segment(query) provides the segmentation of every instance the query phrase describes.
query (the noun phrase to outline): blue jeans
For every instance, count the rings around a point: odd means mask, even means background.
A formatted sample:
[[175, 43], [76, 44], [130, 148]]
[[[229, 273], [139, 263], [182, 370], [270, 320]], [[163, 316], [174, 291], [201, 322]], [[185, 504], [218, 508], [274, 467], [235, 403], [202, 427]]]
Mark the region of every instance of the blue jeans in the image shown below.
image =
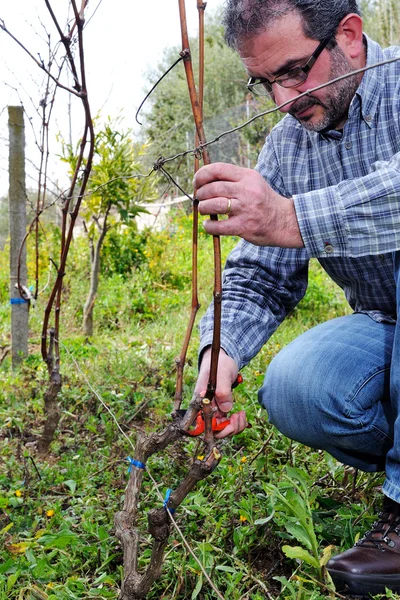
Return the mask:
[[[383, 493], [400, 503], [400, 420], [398, 407], [400, 403], [400, 324], [395, 325], [376, 322], [366, 315], [356, 313], [326, 322], [304, 333], [282, 350], [273, 360], [268, 368], [263, 386], [259, 392], [259, 401], [268, 411], [269, 420], [286, 436], [311, 447], [325, 450], [342, 462], [365, 471], [386, 471]], [[400, 273], [400, 253], [395, 253], [395, 277]], [[400, 297], [400, 280], [398, 288], [398, 313]]]

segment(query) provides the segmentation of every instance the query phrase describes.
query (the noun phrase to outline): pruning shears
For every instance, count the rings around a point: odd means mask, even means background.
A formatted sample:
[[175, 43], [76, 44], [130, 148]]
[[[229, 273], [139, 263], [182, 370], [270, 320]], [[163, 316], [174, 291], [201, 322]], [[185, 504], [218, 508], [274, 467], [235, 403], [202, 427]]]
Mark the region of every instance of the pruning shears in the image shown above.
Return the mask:
[[[187, 434], [191, 436], [196, 437], [204, 433], [205, 428], [205, 424], [203, 415], [200, 410], [196, 418], [195, 425], [193, 429], [187, 431]], [[212, 417], [212, 432], [219, 432], [223, 430], [226, 426], [230, 424], [230, 419], [226, 419], [218, 422], [216, 417]], [[243, 382], [243, 377], [239, 373], [234, 383], [232, 384], [231, 389], [235, 388]]]
[[243, 383], [243, 376], [239, 373], [237, 376], [236, 380], [234, 382], [231, 387], [232, 390], [236, 388], [236, 387], [242, 383]]
[[[201, 412], [199, 412], [196, 418], [195, 425], [194, 429], [187, 431], [188, 435], [196, 437], [204, 433], [205, 428], [205, 424], [203, 416]], [[217, 432], [221, 431], [230, 423], [230, 419], [226, 419], [218, 423], [216, 417], [212, 417], [212, 431]]]

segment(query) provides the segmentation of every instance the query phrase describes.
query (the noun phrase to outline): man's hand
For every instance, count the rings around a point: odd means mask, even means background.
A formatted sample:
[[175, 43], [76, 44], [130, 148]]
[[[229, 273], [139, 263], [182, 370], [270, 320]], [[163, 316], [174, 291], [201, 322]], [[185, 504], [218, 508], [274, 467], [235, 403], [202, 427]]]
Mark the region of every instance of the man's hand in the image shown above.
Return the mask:
[[[215, 400], [218, 410], [214, 415], [219, 419], [226, 419], [227, 413], [232, 410], [233, 402], [232, 385], [236, 380], [238, 373], [238, 367], [235, 361], [230, 357], [221, 349], [219, 354], [218, 369], [217, 387], [215, 395]], [[230, 423], [219, 433], [215, 434], [215, 438], [223, 438], [227, 436], [239, 433], [245, 429], [247, 425], [246, 417], [244, 411], [229, 415]], [[203, 355], [195, 390], [197, 392], [204, 395], [207, 388], [210, 370], [211, 348], [208, 348]]]
[[266, 246], [292, 247], [304, 247], [296, 215], [293, 201], [277, 194], [266, 182], [257, 171], [223, 163], [215, 163], [202, 167], [196, 174], [194, 180], [194, 186], [197, 191], [196, 196], [199, 201], [199, 212], [203, 215], [224, 215], [229, 211], [228, 219], [217, 221], [207, 220], [204, 225], [207, 232], [213, 235], [226, 235], [239, 236], [255, 245]]

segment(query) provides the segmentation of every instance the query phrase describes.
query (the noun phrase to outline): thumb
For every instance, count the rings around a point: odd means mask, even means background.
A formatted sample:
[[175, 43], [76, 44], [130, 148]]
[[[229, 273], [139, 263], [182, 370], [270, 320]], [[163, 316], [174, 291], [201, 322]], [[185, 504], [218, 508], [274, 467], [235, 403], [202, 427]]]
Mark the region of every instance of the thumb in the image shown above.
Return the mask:
[[219, 378], [215, 395], [215, 402], [219, 411], [222, 413], [227, 413], [231, 411], [233, 406], [233, 396], [231, 387], [231, 383], [230, 376], [227, 380], [223, 376]]

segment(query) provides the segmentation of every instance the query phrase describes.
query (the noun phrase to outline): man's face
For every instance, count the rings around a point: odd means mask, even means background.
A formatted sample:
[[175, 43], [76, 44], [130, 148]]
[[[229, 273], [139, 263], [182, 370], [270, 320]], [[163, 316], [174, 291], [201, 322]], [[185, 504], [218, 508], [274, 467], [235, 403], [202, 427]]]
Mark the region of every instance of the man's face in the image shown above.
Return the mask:
[[[304, 97], [296, 102], [296, 98], [305, 91], [353, 70], [353, 66], [339, 46], [330, 51], [324, 50], [318, 58], [304, 82], [293, 88], [284, 88], [277, 83], [273, 83], [273, 100], [278, 105], [291, 100], [293, 101], [280, 110], [284, 113], [288, 112], [294, 117], [307, 129], [317, 131], [343, 127], [346, 119], [350, 103], [359, 84], [359, 79], [354, 77], [343, 80]], [[268, 78], [271, 82], [276, 77], [298, 66], [304, 66], [317, 47], [319, 42], [304, 36], [301, 18], [297, 13], [292, 12], [274, 21], [268, 30], [242, 44], [239, 53], [249, 76]]]

